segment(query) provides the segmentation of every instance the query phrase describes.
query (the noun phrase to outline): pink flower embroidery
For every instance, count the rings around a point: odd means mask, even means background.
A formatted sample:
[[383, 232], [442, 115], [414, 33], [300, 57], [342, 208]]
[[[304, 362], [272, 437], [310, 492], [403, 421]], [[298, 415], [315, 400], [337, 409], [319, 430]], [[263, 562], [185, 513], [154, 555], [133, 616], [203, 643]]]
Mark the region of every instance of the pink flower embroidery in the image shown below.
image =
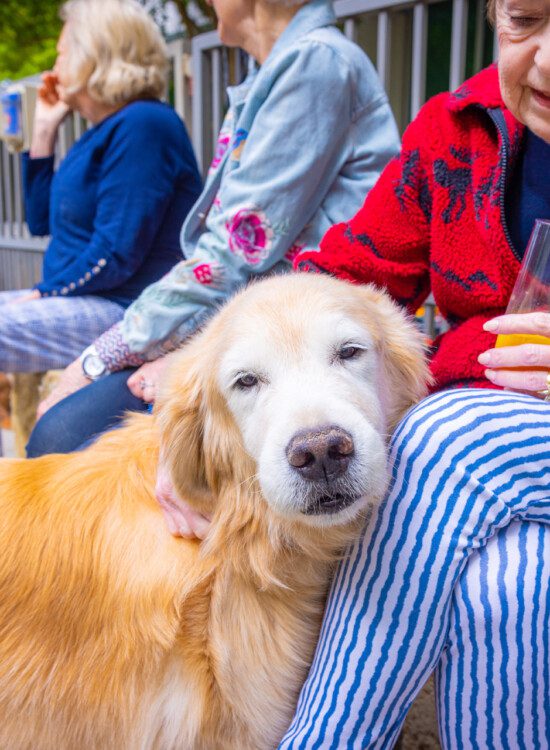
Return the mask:
[[209, 285], [212, 283], [213, 278], [212, 269], [209, 264], [204, 263], [197, 266], [193, 269], [193, 273], [198, 282], [202, 284]]
[[229, 234], [229, 247], [232, 252], [242, 257], [250, 264], [257, 264], [266, 258], [271, 247], [273, 232], [265, 215], [257, 210], [243, 209], [238, 211], [230, 222], [226, 223], [226, 228]]
[[231, 141], [231, 135], [228, 133], [220, 133], [216, 146], [215, 153], [209, 169], [210, 172], [216, 169], [222, 160], [228, 148]]
[[215, 287], [223, 282], [224, 274], [223, 267], [216, 263], [211, 264], [207, 263], [201, 263], [193, 268], [193, 273], [197, 281], [201, 284]]
[[289, 261], [289, 262], [293, 262], [297, 255], [298, 255], [306, 245], [302, 244], [294, 243], [288, 250], [284, 255], [285, 259]]

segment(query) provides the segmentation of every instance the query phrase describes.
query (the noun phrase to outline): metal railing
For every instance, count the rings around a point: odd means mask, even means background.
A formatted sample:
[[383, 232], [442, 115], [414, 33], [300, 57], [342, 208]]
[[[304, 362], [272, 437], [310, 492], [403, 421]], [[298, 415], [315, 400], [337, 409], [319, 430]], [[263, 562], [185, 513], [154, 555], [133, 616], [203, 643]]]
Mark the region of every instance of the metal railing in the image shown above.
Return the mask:
[[[425, 0], [418, 2], [391, 0], [334, 0], [334, 9], [344, 34], [362, 47], [374, 63], [388, 95], [399, 127], [402, 132], [429, 96], [443, 90], [456, 88], [465, 78], [490, 63], [494, 55], [494, 39], [485, 19], [485, 2], [481, 0]], [[212, 158], [216, 139], [223, 117], [226, 84], [240, 82], [244, 66], [231, 63], [230, 54], [221, 45], [215, 31], [192, 39], [192, 61], [194, 85], [192, 130], [194, 146], [202, 169], [206, 169]], [[437, 56], [432, 60], [435, 45]]]
[[[402, 131], [429, 96], [438, 91], [456, 87], [469, 75], [487, 64], [493, 57], [493, 37], [484, 20], [484, 2], [480, 0], [423, 0], [419, 3], [390, 0], [335, 0], [335, 10], [343, 32], [362, 47], [373, 61], [389, 96], [399, 126]], [[169, 98], [189, 129], [200, 166], [204, 172], [213, 155], [226, 104], [225, 91], [227, 85], [240, 82], [245, 74], [245, 60], [241, 51], [223, 48], [215, 31], [196, 36], [192, 41], [173, 39], [168, 42], [171, 65]], [[25, 221], [21, 185], [20, 158], [0, 146], [0, 289], [22, 288], [33, 284], [40, 276], [41, 258], [48, 239], [30, 237]], [[60, 159], [86, 126], [79, 117], [72, 117], [61, 127], [57, 153]]]

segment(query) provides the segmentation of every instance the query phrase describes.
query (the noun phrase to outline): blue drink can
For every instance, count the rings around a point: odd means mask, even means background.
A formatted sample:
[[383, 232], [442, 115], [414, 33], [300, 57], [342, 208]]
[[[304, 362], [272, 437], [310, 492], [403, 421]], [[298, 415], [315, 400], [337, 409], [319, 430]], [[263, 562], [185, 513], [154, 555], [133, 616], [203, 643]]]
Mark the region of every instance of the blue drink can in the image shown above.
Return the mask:
[[18, 137], [22, 137], [21, 98], [21, 94], [18, 92], [7, 92], [2, 94], [1, 101], [3, 116], [3, 133], [5, 136]]

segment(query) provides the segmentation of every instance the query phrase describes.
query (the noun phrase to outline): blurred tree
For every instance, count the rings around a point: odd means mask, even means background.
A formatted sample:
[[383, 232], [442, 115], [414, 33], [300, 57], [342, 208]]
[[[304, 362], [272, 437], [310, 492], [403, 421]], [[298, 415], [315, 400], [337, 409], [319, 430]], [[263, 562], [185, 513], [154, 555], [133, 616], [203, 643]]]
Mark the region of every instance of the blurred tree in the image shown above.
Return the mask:
[[[7, 79], [15, 80], [51, 68], [55, 60], [57, 39], [62, 25], [58, 13], [64, 0], [0, 0], [0, 80]], [[215, 13], [205, 0], [138, 0], [148, 10], [165, 34], [170, 34], [183, 29], [191, 37], [215, 26]]]
[[56, 43], [61, 27], [61, 22], [58, 15], [61, 0], [0, 0], [0, 79], [17, 79], [52, 67], [56, 54]]
[[212, 28], [216, 25], [216, 18], [213, 8], [204, 0], [139, 0], [139, 2], [147, 8], [157, 23], [168, 36], [173, 32], [173, 11], [181, 21], [181, 25], [189, 37], [193, 37], [199, 33]]

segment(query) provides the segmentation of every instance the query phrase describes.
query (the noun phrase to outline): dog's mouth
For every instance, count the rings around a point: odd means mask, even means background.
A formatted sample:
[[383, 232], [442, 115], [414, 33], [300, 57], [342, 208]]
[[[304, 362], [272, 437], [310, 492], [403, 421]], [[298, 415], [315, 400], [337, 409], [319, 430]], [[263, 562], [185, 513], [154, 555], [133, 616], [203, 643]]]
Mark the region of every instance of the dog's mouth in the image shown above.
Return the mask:
[[339, 493], [335, 493], [330, 495], [323, 495], [308, 504], [308, 506], [301, 512], [306, 515], [329, 515], [337, 513], [348, 507], [357, 501], [359, 497], [351, 495], [347, 495]]

